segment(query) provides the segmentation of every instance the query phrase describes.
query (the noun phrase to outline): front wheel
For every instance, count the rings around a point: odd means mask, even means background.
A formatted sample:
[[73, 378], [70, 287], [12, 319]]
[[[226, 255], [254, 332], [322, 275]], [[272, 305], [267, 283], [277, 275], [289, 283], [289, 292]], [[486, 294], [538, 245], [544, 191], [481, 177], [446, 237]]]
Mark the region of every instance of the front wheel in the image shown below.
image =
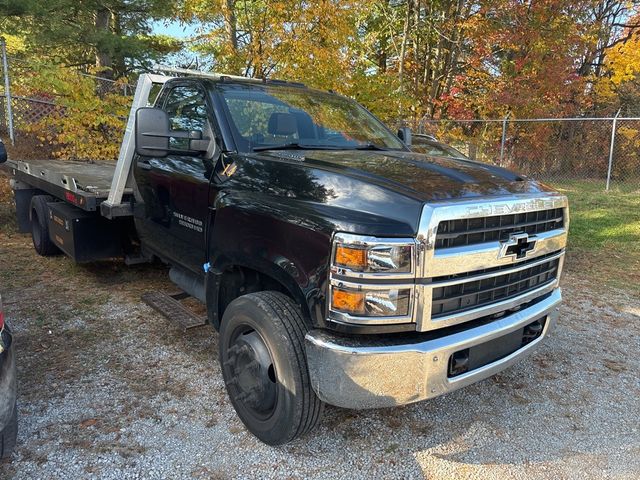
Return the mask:
[[223, 376], [230, 399], [238, 415], [249, 431], [265, 443], [272, 445], [284, 444], [311, 430], [319, 423], [324, 406], [311, 387], [304, 350], [304, 337], [307, 330], [299, 309], [291, 299], [282, 293], [269, 291], [244, 295], [231, 302], [225, 311], [220, 327], [219, 357]]

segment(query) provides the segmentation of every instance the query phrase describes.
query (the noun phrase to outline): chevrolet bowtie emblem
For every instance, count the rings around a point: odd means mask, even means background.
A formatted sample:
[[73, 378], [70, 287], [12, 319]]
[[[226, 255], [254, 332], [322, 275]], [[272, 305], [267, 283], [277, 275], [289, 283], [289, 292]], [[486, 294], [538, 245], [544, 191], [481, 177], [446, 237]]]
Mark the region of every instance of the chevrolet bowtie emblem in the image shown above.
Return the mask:
[[531, 237], [526, 233], [511, 233], [509, 239], [501, 242], [501, 248], [497, 258], [511, 257], [514, 259], [521, 259], [526, 258], [527, 254], [535, 249], [537, 240], [535, 237]]

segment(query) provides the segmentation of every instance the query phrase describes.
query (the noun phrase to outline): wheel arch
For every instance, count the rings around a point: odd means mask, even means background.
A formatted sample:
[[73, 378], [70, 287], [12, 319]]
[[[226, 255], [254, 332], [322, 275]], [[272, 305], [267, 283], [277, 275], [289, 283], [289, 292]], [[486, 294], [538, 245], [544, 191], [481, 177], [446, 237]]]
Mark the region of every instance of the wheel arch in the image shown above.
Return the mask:
[[208, 318], [211, 324], [218, 330], [225, 310], [232, 301], [240, 296], [261, 291], [278, 291], [293, 299], [299, 305], [303, 318], [311, 329], [312, 324], [311, 313], [306, 296], [294, 278], [283, 268], [275, 263], [261, 262], [250, 263], [225, 259], [210, 267], [206, 274], [205, 281]]

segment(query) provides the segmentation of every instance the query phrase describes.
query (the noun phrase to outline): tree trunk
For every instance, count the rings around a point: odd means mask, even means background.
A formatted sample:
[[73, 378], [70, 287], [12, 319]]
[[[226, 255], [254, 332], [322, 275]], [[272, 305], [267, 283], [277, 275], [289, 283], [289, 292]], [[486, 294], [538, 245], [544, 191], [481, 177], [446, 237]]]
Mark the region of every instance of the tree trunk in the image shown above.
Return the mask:
[[111, 24], [111, 12], [106, 8], [101, 8], [97, 10], [95, 17], [95, 29], [103, 35], [98, 35], [98, 41], [96, 47], [96, 66], [100, 72], [99, 75], [108, 78], [113, 78], [112, 63], [111, 55], [106, 45], [105, 39], [110, 32]]
[[378, 69], [380, 73], [386, 72], [387, 66], [387, 61], [388, 39], [386, 34], [382, 34], [378, 42], [377, 61]]
[[[235, 0], [225, 0], [226, 13], [225, 24], [226, 35], [234, 57], [234, 70], [236, 65], [238, 50], [237, 23], [237, 19], [235, 11]], [[237, 70], [232, 73], [239, 73]]]
[[[118, 49], [112, 56], [112, 65], [114, 78], [119, 79], [127, 74], [127, 67], [125, 61], [125, 57], [122, 51]], [[112, 31], [116, 36], [121, 37], [122, 35], [122, 19], [120, 14], [112, 14]]]
[[401, 47], [399, 62], [398, 72], [398, 76], [401, 87], [402, 87], [403, 78], [404, 72], [404, 66], [406, 55], [406, 49], [408, 41], [409, 32], [412, 14], [412, 0], [407, 0], [407, 11], [405, 17]]
[[237, 28], [237, 21], [235, 11], [235, 0], [226, 0], [227, 17], [226, 26], [226, 30], [229, 42], [232, 48], [234, 54], [236, 54], [238, 49]]

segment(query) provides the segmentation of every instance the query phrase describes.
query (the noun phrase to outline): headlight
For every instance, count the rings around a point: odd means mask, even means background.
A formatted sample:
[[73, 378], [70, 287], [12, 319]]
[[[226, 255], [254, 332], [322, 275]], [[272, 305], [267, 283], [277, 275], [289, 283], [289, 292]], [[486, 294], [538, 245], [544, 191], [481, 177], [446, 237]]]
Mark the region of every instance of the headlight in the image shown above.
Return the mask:
[[330, 318], [343, 323], [365, 324], [380, 323], [412, 323], [412, 308], [415, 276], [416, 272], [415, 247], [415, 240], [411, 238], [400, 239], [367, 237], [351, 234], [337, 233], [332, 248], [329, 302]]
[[348, 271], [362, 273], [404, 273], [409, 274], [413, 272], [414, 243], [399, 239], [385, 239], [377, 240], [370, 237], [363, 237], [345, 234], [339, 234], [335, 237], [333, 249], [333, 262], [332, 266], [339, 270], [344, 268]]
[[359, 290], [351, 290], [346, 288], [334, 287], [332, 291], [332, 310], [352, 315], [363, 316], [377, 316], [381, 317], [394, 316], [403, 316], [408, 315], [411, 292], [409, 289]]

